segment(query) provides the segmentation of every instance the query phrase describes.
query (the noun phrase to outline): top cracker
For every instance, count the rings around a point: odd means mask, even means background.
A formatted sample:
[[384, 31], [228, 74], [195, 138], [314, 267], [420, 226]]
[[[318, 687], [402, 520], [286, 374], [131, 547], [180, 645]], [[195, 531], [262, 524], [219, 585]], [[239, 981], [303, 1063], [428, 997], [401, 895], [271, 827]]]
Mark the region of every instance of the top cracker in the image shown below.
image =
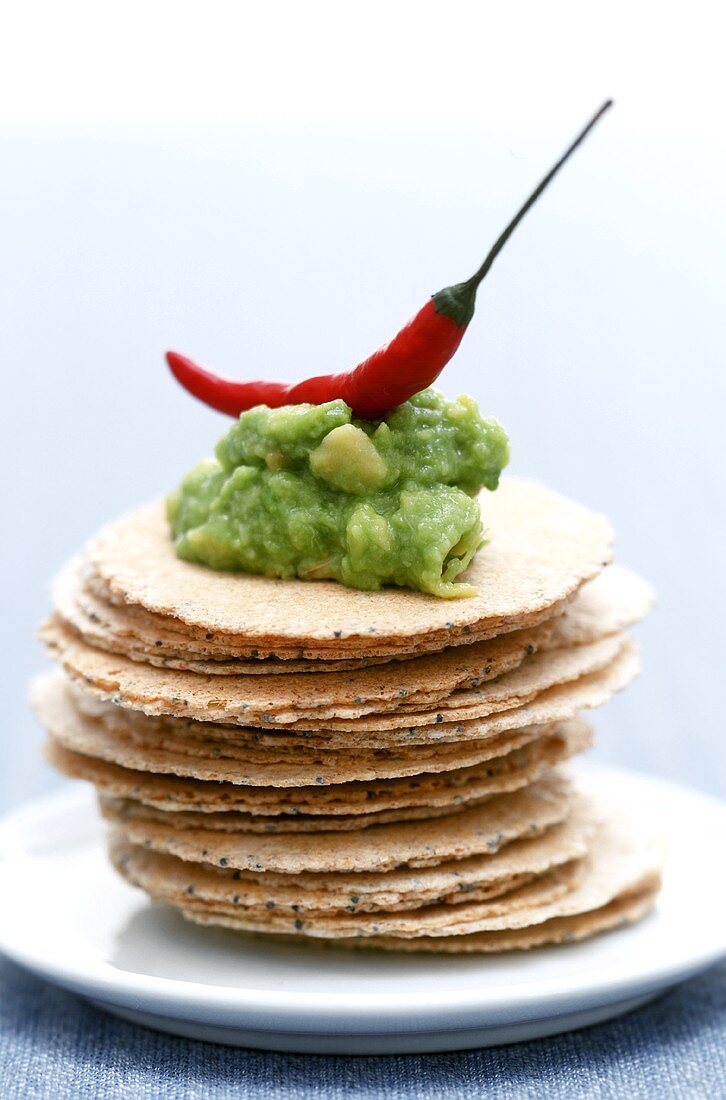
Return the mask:
[[490, 542], [468, 570], [467, 578], [478, 590], [476, 596], [448, 602], [411, 590], [392, 588], [371, 592], [350, 589], [333, 582], [272, 579], [253, 575], [217, 572], [176, 558], [160, 501], [147, 505], [104, 529], [88, 549], [88, 560], [113, 602], [139, 607], [153, 614], [174, 619], [176, 628], [184, 627], [192, 635], [217, 632], [284, 657], [306, 648], [330, 656], [343, 647], [367, 654], [396, 650], [436, 649], [489, 637], [543, 620], [560, 609], [563, 602], [612, 560], [612, 532], [607, 519], [537, 484], [508, 478], [496, 493], [485, 497], [485, 518]]

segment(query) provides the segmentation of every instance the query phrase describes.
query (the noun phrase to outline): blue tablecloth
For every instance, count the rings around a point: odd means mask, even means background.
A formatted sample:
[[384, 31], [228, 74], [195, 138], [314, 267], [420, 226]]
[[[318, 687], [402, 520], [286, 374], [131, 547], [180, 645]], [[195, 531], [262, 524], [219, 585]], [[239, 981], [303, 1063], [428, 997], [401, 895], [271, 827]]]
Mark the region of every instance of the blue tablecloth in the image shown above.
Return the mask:
[[322, 1100], [363, 1097], [469, 1100], [486, 1095], [511, 1100], [571, 1098], [594, 1098], [689, 1100], [726, 1097], [726, 962], [639, 1011], [611, 1023], [557, 1037], [513, 1046], [449, 1054], [353, 1058], [274, 1054], [204, 1044], [174, 1038], [122, 1022], [0, 961], [0, 1097], [4, 1100], [88, 1100], [92, 1098], [142, 1100], [213, 1100], [230, 1097], [282, 1100], [308, 1096]]

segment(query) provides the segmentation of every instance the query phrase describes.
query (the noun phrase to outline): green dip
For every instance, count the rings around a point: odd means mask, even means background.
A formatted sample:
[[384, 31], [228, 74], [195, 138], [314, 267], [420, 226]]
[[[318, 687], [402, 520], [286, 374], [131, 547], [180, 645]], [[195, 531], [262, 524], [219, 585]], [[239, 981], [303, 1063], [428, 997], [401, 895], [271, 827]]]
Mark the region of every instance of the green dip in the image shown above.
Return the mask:
[[190, 471], [166, 504], [178, 556], [210, 567], [285, 578], [333, 579], [354, 588], [373, 589], [392, 583], [447, 598], [471, 595], [473, 586], [454, 582], [484, 542], [477, 492], [483, 487], [494, 491], [508, 459], [508, 438], [498, 421], [480, 416], [475, 401], [465, 396], [449, 401], [432, 389], [421, 392], [380, 421], [359, 421], [341, 399], [320, 405], [301, 404], [272, 409], [262, 405], [243, 413], [219, 443], [215, 459], [204, 460]]

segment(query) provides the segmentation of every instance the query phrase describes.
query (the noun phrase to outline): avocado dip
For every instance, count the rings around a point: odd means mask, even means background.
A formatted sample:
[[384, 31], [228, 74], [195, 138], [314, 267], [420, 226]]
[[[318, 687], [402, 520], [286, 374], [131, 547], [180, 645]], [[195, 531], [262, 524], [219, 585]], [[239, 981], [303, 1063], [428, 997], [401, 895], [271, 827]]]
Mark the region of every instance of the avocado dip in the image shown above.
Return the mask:
[[300, 404], [271, 409], [262, 404], [243, 413], [217, 445], [215, 459], [204, 460], [189, 472], [166, 503], [177, 556], [214, 568], [283, 578], [334, 579], [350, 587], [374, 590], [389, 583], [448, 598], [473, 594], [473, 586], [456, 581], [485, 540], [477, 495], [482, 486], [494, 491], [509, 456], [507, 435], [497, 420], [481, 417], [474, 399], [464, 396], [451, 400], [428, 388], [393, 410], [383, 421], [355, 419], [345, 401], [337, 400], [318, 405]]

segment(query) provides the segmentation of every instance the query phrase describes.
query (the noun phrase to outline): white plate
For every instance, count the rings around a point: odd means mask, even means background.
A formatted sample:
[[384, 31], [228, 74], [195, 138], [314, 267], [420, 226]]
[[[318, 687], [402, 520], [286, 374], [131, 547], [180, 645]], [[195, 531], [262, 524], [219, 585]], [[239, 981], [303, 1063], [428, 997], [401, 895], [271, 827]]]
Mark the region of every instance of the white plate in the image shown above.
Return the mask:
[[671, 850], [658, 911], [639, 924], [608, 933], [587, 942], [498, 956], [415, 956], [291, 945], [268, 945], [262, 940], [227, 931], [196, 928], [165, 907], [153, 905], [115, 875], [105, 859], [102, 829], [90, 789], [77, 786], [19, 809], [0, 823], [0, 950], [23, 966], [125, 1018], [183, 1036], [267, 1049], [327, 1053], [421, 1052], [468, 1048], [540, 1037], [605, 1020], [643, 1004], [663, 990], [705, 968], [726, 952], [722, 847], [726, 829], [726, 805], [695, 791], [626, 771], [597, 769], [615, 779], [633, 802], [647, 805], [666, 833]]

